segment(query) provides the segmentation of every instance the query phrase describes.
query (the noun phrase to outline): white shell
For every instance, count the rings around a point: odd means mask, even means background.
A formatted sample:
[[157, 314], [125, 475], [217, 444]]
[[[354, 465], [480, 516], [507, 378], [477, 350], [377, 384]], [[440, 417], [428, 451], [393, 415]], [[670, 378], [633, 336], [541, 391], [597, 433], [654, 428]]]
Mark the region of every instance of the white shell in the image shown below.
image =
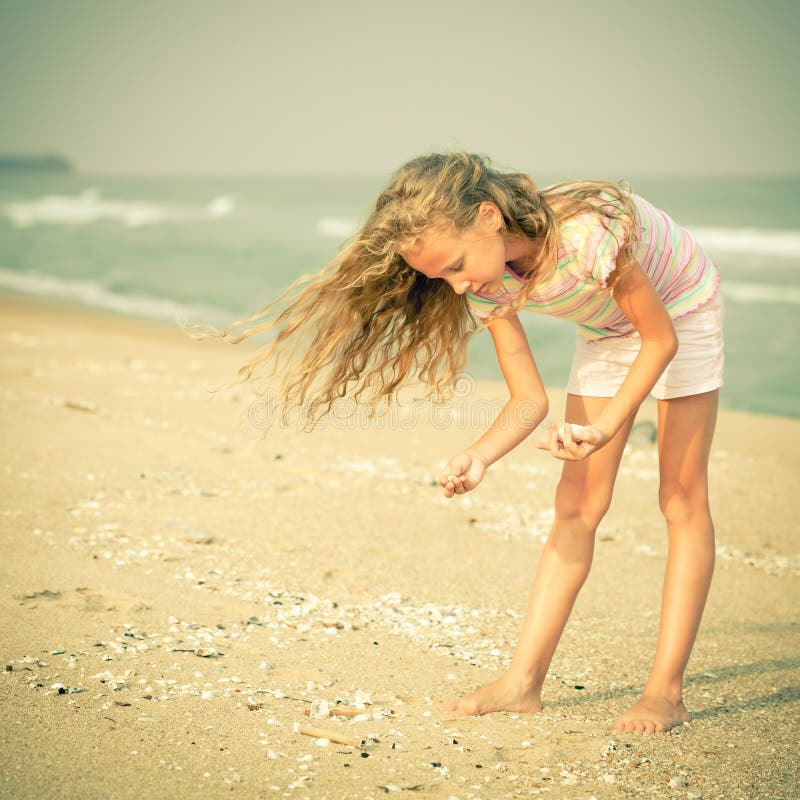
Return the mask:
[[329, 703], [325, 700], [315, 700], [311, 702], [310, 713], [310, 717], [313, 719], [322, 719], [330, 716], [330, 712]]
[[585, 426], [572, 423], [565, 423], [558, 427], [558, 435], [563, 443], [566, 434], [565, 431], [567, 425], [570, 425], [573, 440], [578, 442], [582, 441], [586, 430]]

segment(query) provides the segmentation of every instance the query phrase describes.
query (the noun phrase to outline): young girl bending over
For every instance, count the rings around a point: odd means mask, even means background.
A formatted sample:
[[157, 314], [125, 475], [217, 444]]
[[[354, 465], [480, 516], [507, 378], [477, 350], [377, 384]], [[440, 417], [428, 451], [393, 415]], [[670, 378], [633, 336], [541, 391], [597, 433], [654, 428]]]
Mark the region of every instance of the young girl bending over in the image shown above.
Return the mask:
[[[682, 699], [682, 680], [701, 619], [714, 567], [714, 531], [708, 503], [707, 467], [722, 379], [722, 308], [718, 271], [690, 233], [649, 202], [611, 183], [585, 181], [559, 184], [540, 190], [528, 175], [494, 170], [485, 159], [465, 152], [418, 157], [401, 167], [378, 198], [365, 225], [331, 265], [314, 278], [278, 316], [241, 335], [217, 334], [234, 343], [265, 329], [278, 330], [272, 343], [239, 371], [243, 380], [272, 357], [290, 356], [280, 397], [285, 406], [303, 407], [310, 423], [329, 412], [335, 400], [347, 394], [374, 405], [391, 400], [404, 382], [415, 377], [442, 396], [465, 364], [468, 337], [485, 326], [490, 332], [511, 397], [495, 422], [479, 439], [451, 459], [439, 481], [447, 498], [476, 489], [488, 467], [522, 442], [546, 418], [549, 403], [517, 312], [527, 309], [576, 322], [578, 338], [567, 389], [566, 424], [551, 429], [546, 450], [565, 463], [555, 497], [555, 520], [538, 566], [518, 644], [508, 671], [500, 679], [442, 707], [448, 712], [473, 716], [495, 711], [540, 711], [543, 680], [576, 598], [591, 566], [596, 528], [608, 509], [622, 453], [639, 405], [650, 392], [657, 398], [661, 509], [667, 524], [669, 546], [658, 640], [652, 669], [640, 699], [612, 727], [619, 731], [661, 732], [690, 719]], [[264, 318], [272, 306], [233, 326]]]

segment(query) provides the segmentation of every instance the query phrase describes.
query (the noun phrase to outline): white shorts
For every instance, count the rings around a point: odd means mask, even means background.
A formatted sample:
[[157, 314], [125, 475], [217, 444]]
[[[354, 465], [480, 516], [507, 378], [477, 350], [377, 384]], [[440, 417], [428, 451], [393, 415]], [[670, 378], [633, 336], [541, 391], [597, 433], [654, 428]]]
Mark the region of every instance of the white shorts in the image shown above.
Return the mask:
[[[714, 390], [722, 386], [724, 361], [723, 338], [724, 306], [721, 293], [719, 289], [712, 299], [688, 314], [672, 321], [679, 341], [679, 351], [658, 379], [651, 393], [656, 398], [662, 400], [698, 394]], [[587, 342], [579, 333], [567, 387], [567, 392], [580, 396], [611, 397], [616, 394], [640, 349], [639, 333], [629, 337], [608, 337]]]

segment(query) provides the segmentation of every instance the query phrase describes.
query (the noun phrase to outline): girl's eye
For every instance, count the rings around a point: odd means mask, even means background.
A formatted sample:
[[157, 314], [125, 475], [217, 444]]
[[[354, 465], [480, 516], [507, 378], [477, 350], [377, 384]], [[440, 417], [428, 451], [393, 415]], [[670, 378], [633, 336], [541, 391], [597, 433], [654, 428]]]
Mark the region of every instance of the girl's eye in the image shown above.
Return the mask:
[[451, 268], [451, 272], [456, 273], [462, 271], [463, 267], [463, 262], [461, 262], [455, 267]]

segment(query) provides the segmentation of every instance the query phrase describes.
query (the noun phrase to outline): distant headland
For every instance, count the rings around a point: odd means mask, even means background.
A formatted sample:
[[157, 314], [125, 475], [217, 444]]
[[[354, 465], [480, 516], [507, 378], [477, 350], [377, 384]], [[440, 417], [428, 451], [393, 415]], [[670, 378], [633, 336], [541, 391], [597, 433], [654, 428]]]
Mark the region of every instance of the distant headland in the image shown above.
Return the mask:
[[47, 172], [70, 173], [74, 171], [72, 163], [66, 158], [60, 155], [53, 154], [35, 155], [12, 155], [0, 153], [0, 172]]

